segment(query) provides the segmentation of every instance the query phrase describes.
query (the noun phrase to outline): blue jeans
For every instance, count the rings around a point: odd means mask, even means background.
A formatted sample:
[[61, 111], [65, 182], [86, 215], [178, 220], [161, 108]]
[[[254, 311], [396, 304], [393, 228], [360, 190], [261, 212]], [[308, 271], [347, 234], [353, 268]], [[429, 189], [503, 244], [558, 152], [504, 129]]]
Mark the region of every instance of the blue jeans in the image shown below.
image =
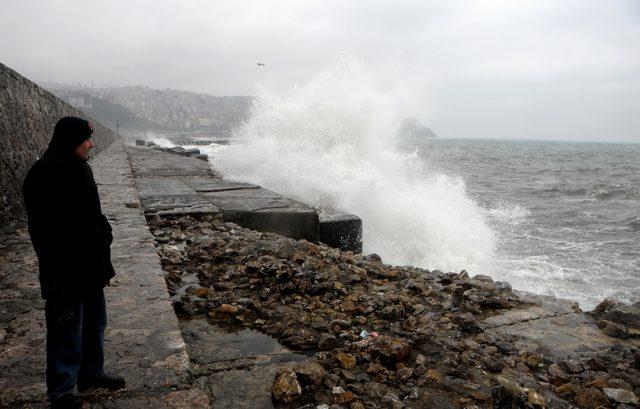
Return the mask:
[[46, 342], [47, 365], [46, 372], [47, 393], [50, 399], [54, 399], [68, 393], [72, 393], [78, 379], [86, 379], [103, 374], [104, 356], [104, 332], [106, 325], [106, 308], [103, 289], [83, 293], [82, 296], [74, 296], [68, 293], [51, 294], [46, 301], [45, 312], [47, 329]]

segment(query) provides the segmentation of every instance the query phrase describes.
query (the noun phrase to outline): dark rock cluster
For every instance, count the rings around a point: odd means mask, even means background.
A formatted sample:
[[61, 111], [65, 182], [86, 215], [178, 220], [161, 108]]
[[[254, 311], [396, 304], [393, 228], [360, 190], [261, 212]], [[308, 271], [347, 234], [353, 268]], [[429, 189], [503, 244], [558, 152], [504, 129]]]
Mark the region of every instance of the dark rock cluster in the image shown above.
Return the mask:
[[629, 305], [613, 301], [609, 299], [605, 299], [590, 313], [597, 321], [598, 326], [603, 332], [612, 337], [621, 339], [636, 338], [640, 338], [640, 303]]
[[307, 361], [286, 366], [277, 373], [272, 389], [274, 402], [282, 407], [353, 408], [373, 407], [396, 408], [502, 408], [637, 407], [640, 382], [640, 355], [636, 348], [621, 346], [584, 359], [554, 360], [541, 352], [516, 349], [513, 335], [500, 335], [484, 329], [483, 320], [506, 309], [526, 307], [511, 290], [509, 285], [484, 276], [470, 277], [466, 271], [452, 273], [386, 265], [374, 254], [365, 256], [270, 233], [261, 233], [217, 220], [212, 216], [193, 217], [185, 216], [172, 219], [152, 217], [148, 222], [155, 236], [176, 312], [183, 318], [206, 314], [214, 322], [249, 327], [273, 336], [288, 347], [309, 354]]

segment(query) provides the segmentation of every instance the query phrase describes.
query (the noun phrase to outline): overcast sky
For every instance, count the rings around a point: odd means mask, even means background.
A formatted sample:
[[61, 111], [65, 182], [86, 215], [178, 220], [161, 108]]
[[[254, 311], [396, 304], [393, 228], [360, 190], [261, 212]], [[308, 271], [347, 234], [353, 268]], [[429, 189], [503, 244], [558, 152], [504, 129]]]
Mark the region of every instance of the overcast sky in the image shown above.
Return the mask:
[[417, 117], [443, 137], [461, 137], [616, 141], [640, 142], [640, 2], [636, 0], [437, 1], [257, 0], [214, 1], [118, 0], [0, 0], [0, 61], [32, 80], [90, 84], [97, 86], [143, 85], [155, 88], [174, 88], [217, 95], [254, 95], [258, 85], [281, 89], [304, 83], [338, 57], [348, 55], [360, 60], [374, 73], [376, 87], [393, 98], [402, 115]]

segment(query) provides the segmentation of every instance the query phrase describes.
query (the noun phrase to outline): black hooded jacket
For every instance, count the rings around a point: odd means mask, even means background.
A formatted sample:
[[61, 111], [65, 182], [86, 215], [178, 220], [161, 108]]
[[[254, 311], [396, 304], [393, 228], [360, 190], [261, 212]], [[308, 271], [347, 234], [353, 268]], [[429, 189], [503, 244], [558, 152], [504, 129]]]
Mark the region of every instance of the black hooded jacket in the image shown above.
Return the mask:
[[44, 299], [56, 292], [66, 294], [70, 293], [80, 295], [85, 291], [104, 287], [115, 274], [110, 259], [110, 245], [112, 241], [111, 227], [102, 213], [97, 189], [91, 168], [85, 161], [74, 153], [75, 148], [90, 136], [91, 128], [87, 121], [81, 120], [88, 123], [89, 134], [81, 137], [74, 136], [67, 132], [58, 132], [57, 126], [47, 152], [30, 168], [23, 185], [23, 192], [28, 218], [28, 226], [31, 239], [39, 261], [40, 280], [42, 295]]

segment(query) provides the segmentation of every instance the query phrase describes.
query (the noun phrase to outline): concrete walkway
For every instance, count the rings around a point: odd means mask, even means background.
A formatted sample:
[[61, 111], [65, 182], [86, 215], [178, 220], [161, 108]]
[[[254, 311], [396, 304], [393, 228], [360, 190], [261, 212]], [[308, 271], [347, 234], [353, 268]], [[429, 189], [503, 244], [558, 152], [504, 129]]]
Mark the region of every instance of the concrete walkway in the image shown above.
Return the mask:
[[[121, 142], [117, 141], [95, 158], [91, 163], [99, 190], [104, 213], [113, 227], [114, 243], [112, 247], [112, 259], [117, 275], [105, 292], [107, 300], [109, 325], [105, 338], [106, 367], [126, 377], [127, 389], [114, 394], [87, 397], [93, 407], [127, 408], [140, 407], [209, 407], [208, 397], [197, 390], [186, 390], [189, 364], [189, 357], [169, 297], [152, 236], [147, 227], [133, 182], [130, 165]], [[39, 297], [39, 287], [37, 279], [37, 261], [24, 228], [12, 235], [2, 237], [0, 252], [0, 407], [42, 407], [46, 405], [44, 378], [44, 325], [43, 302]]]
[[142, 214], [129, 163], [121, 142], [116, 142], [91, 163], [99, 188], [103, 209], [113, 228], [114, 242], [112, 248], [112, 261], [117, 274], [106, 292], [109, 309], [109, 330], [106, 337], [106, 344], [108, 349], [107, 364], [124, 372], [127, 376], [128, 390], [146, 390], [178, 385], [186, 376], [189, 363], [188, 356], [168, 294], [153, 239]]
[[225, 222], [233, 222], [253, 230], [274, 232], [287, 237], [317, 242], [319, 238], [319, 219], [316, 210], [308, 206], [256, 185], [232, 182], [223, 179], [212, 171], [208, 162], [184, 156], [164, 152], [145, 147], [135, 147], [127, 146], [126, 150], [129, 157], [143, 209], [146, 214], [179, 215], [203, 213], [208, 214], [219, 214]]

